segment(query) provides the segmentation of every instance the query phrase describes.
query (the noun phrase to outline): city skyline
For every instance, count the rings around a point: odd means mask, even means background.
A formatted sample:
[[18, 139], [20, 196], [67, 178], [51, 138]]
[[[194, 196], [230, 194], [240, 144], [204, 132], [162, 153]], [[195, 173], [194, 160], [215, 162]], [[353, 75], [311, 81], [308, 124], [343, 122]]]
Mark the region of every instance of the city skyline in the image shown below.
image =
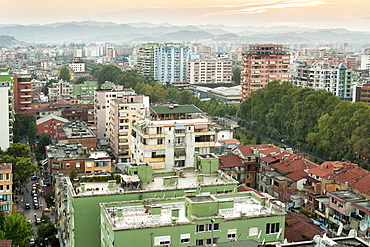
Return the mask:
[[91, 20], [104, 22], [127, 23], [147, 22], [156, 24], [165, 23], [176, 25], [193, 25], [222, 24], [230, 26], [277, 26], [281, 25], [314, 28], [344, 28], [355, 31], [370, 31], [370, 16], [367, 12], [370, 2], [363, 0], [346, 1], [342, 0], [259, 0], [247, 1], [233, 0], [229, 1], [225, 0], [208, 0], [179, 2], [164, 0], [154, 2], [145, 0], [134, 2], [111, 0], [94, 2], [82, 0], [76, 2], [71, 0], [57, 1], [36, 0], [31, 2], [24, 0], [16, 0], [2, 6], [4, 11], [0, 19], [0, 24], [48, 24], [58, 22], [83, 21]]

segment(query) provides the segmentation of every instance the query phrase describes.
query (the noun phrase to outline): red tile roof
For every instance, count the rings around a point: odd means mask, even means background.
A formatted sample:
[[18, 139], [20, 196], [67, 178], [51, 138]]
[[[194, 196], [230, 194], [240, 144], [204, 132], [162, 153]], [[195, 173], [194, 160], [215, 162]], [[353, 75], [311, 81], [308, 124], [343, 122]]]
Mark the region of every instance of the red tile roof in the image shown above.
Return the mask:
[[219, 156], [220, 162], [221, 164], [221, 168], [226, 167], [240, 167], [244, 166], [244, 164], [239, 157], [240, 156], [234, 155], [229, 155], [225, 156]]
[[343, 162], [336, 161], [332, 161], [334, 162], [325, 162], [323, 163], [319, 166], [315, 168], [310, 169], [309, 172], [319, 177], [322, 177], [329, 173], [334, 169], [341, 168], [342, 168], [345, 166], [341, 163]]
[[295, 242], [312, 240], [315, 235], [320, 235], [322, 236], [325, 231], [321, 228], [313, 223], [311, 219], [302, 214], [297, 214], [290, 212], [289, 211], [286, 215], [285, 226], [285, 236], [284, 236], [288, 241], [289, 242]]
[[351, 186], [352, 188], [357, 190], [368, 195], [370, 195], [370, 185], [369, 187], [370, 181], [370, 174], [369, 172], [363, 176], [355, 182], [351, 184]]
[[323, 178], [330, 180], [335, 180], [343, 184], [347, 182], [350, 186], [355, 183], [362, 179], [366, 176], [369, 172], [360, 167], [356, 164], [348, 163], [343, 162], [344, 167], [339, 169], [334, 169], [332, 170], [328, 173], [323, 176]]
[[253, 150], [257, 149], [258, 150], [262, 150], [271, 148], [275, 147], [277, 147], [271, 144], [261, 144], [259, 145], [251, 145], [239, 146], [238, 148], [242, 153], [245, 156], [255, 156], [253, 152]]
[[268, 156], [264, 156], [266, 157], [263, 157], [259, 160], [264, 161], [267, 163], [270, 163], [278, 161], [276, 158]]
[[12, 240], [10, 240], [0, 239], [0, 247], [11, 247], [12, 245]]
[[240, 142], [238, 140], [234, 139], [224, 139], [216, 141], [219, 142], [223, 142], [229, 145], [236, 144], [240, 144]]
[[280, 171], [286, 174], [301, 170], [302, 171], [313, 168], [318, 166], [318, 165], [300, 156], [294, 155], [292, 154], [288, 159], [284, 160], [280, 160], [280, 162], [278, 163], [272, 163], [271, 165]]
[[295, 181], [298, 181], [302, 179], [306, 176], [307, 176], [307, 172], [306, 172], [303, 170], [299, 170], [295, 171], [285, 176]]
[[278, 153], [280, 152], [280, 148], [274, 147], [276, 148], [270, 148], [262, 150], [260, 150], [260, 154], [261, 153], [265, 155], [271, 155], [273, 153]]

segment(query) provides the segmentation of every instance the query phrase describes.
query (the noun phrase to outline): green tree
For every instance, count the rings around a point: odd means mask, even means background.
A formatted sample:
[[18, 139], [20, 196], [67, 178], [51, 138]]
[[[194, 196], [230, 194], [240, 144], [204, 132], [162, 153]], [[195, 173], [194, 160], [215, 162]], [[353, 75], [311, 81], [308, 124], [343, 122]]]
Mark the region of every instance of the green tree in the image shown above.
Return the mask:
[[58, 82], [58, 81], [54, 79], [51, 79], [47, 82], [46, 82], [42, 89], [42, 92], [45, 93], [43, 94], [47, 96], [49, 92], [48, 90], [50, 86], [54, 83]]
[[16, 114], [15, 115], [15, 120], [13, 126], [13, 136], [14, 134], [13, 142], [16, 143], [21, 141], [28, 133], [28, 115], [24, 114], [18, 114], [20, 113]]
[[25, 144], [18, 143], [14, 143], [14, 144], [7, 148], [7, 149], [5, 152], [6, 155], [13, 156], [14, 158], [17, 157], [30, 158], [31, 156], [31, 150], [29, 146]]
[[66, 66], [62, 66], [62, 67], [58, 76], [58, 79], [65, 81], [69, 81], [71, 77], [69, 69]]
[[43, 133], [44, 134], [41, 134], [39, 138], [39, 142], [36, 151], [36, 158], [37, 160], [41, 160], [45, 158], [46, 151], [45, 148], [46, 146], [51, 144], [52, 142], [50, 136], [47, 135]]
[[87, 82], [87, 78], [85, 77], [79, 77], [75, 82], [75, 84], [83, 84], [86, 80]]
[[240, 84], [241, 80], [241, 69], [238, 67], [233, 70], [233, 75], [232, 79], [236, 84]]
[[73, 182], [73, 180], [77, 178], [78, 174], [76, 170], [77, 169], [72, 169], [69, 175], [70, 180]]
[[36, 141], [37, 129], [36, 123], [36, 119], [33, 115], [29, 115], [28, 120], [28, 132], [29, 144], [33, 147]]
[[13, 246], [29, 246], [29, 239], [31, 235], [32, 237], [32, 232], [30, 226], [30, 225], [27, 220], [23, 214], [12, 214], [8, 216], [7, 216], [4, 222], [4, 230], [5, 239], [11, 239], [12, 241]]
[[93, 76], [98, 79], [100, 84], [104, 83], [106, 81], [116, 82], [116, 80], [118, 77], [123, 72], [119, 68], [113, 65], [106, 65], [99, 68], [93, 72]]
[[57, 241], [56, 237], [57, 231], [54, 225], [49, 221], [48, 223], [39, 225], [37, 231], [37, 237], [35, 240], [37, 246], [41, 246], [53, 245]]

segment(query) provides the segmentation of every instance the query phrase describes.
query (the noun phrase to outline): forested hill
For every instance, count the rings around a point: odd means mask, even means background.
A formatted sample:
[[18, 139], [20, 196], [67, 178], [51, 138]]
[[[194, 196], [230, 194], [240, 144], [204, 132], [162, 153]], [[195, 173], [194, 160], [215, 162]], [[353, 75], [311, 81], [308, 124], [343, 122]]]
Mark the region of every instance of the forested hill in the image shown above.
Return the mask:
[[367, 170], [369, 170], [368, 160], [370, 151], [370, 107], [360, 103], [354, 103], [346, 101], [342, 101], [331, 93], [323, 90], [316, 90], [308, 88], [299, 88], [295, 87], [289, 82], [285, 82], [280, 85], [277, 81], [273, 81], [264, 88], [253, 92], [251, 96], [246, 101], [241, 104], [238, 114], [242, 119], [247, 129], [251, 129], [276, 139], [284, 140], [284, 142], [309, 150], [320, 156], [330, 157], [331, 160], [340, 160], [345, 159], [358, 163]]
[[14, 44], [16, 41], [16, 39], [14, 37], [6, 35], [0, 35], [0, 46], [6, 46]]

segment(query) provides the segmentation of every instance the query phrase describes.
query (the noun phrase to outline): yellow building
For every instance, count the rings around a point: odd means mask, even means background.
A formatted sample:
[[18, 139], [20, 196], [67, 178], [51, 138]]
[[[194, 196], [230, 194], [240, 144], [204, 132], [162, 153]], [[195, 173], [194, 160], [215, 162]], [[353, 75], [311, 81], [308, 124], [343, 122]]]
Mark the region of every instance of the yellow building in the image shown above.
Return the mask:
[[0, 211], [5, 212], [5, 214], [11, 214], [12, 210], [12, 187], [13, 183], [12, 176], [12, 164], [10, 163], [4, 163], [0, 164]]

